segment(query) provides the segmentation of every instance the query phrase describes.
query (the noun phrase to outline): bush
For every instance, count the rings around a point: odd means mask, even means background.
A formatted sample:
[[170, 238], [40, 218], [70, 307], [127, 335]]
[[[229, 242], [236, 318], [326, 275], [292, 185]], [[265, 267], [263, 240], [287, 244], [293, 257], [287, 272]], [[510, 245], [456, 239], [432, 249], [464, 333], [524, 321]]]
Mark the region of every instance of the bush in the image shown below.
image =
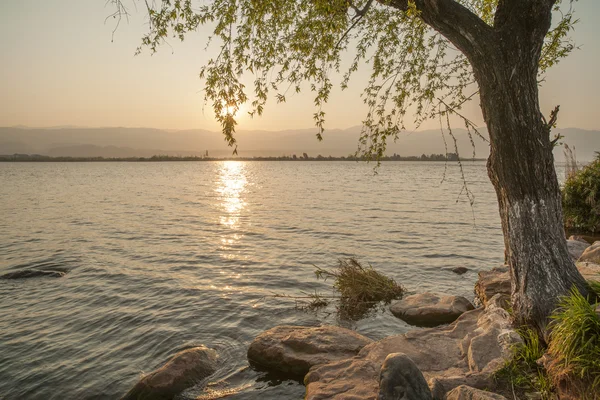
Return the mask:
[[364, 267], [354, 258], [340, 259], [336, 270], [326, 270], [318, 267], [315, 272], [318, 278], [322, 278], [325, 280], [329, 278], [334, 279], [333, 288], [340, 293], [340, 304], [338, 309], [342, 318], [353, 319], [360, 319], [371, 309], [380, 302], [388, 303], [392, 300], [401, 298], [404, 292], [404, 288], [393, 280], [373, 269], [372, 266]]
[[564, 187], [562, 191], [562, 199], [565, 227], [569, 229], [582, 230], [590, 232], [596, 232], [600, 231], [600, 156], [590, 164], [575, 173], [565, 181]]
[[553, 360], [548, 371], [556, 386], [566, 384], [570, 390], [575, 391], [583, 399], [600, 399], [600, 318], [595, 311], [597, 304], [593, 305], [574, 288], [571, 295], [562, 298], [558, 308], [552, 316], [550, 343], [548, 351]]

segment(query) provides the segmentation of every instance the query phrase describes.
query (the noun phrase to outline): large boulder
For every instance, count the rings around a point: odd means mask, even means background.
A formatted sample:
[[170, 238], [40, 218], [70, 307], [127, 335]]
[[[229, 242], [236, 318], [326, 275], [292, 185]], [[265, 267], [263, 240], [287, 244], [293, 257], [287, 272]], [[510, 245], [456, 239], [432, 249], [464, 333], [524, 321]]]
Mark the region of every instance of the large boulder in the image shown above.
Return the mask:
[[249, 347], [247, 355], [250, 362], [257, 367], [297, 376], [304, 376], [312, 366], [349, 358], [355, 356], [364, 347], [374, 341], [353, 331], [344, 328], [333, 326], [310, 327], [298, 326], [277, 326], [257, 336]]
[[508, 266], [503, 265], [493, 268], [492, 270], [479, 272], [479, 277], [475, 287], [475, 292], [481, 303], [485, 306], [487, 303], [494, 295], [498, 294], [511, 295], [511, 286]]
[[171, 399], [186, 389], [195, 385], [202, 381], [211, 375], [217, 370], [218, 356], [215, 350], [203, 346], [182, 351], [173, 356], [165, 365], [143, 377], [121, 400], [164, 400]]
[[433, 328], [411, 331], [403, 335], [392, 336], [364, 347], [356, 357], [313, 367], [305, 378], [306, 390], [306, 400], [342, 399], [369, 400], [376, 400], [379, 388], [378, 380], [381, 367], [389, 354], [401, 352], [410, 358], [428, 380], [433, 381], [446, 392], [460, 385], [466, 385], [481, 389], [495, 387], [493, 375], [511, 356], [511, 347], [521, 338], [511, 327], [510, 316], [501, 306], [501, 295], [488, 300], [488, 306], [463, 313], [453, 324]]
[[474, 306], [465, 298], [461, 296], [456, 296], [440, 295], [429, 292], [408, 296], [403, 299], [393, 303], [390, 307], [392, 314], [410, 324], [420, 326], [436, 326], [452, 322], [465, 312], [474, 309]]
[[386, 357], [381, 368], [378, 400], [432, 400], [432, 395], [427, 382], [419, 369], [409, 357], [402, 353], [392, 353]]
[[448, 393], [445, 400], [507, 400], [504, 396], [486, 391], [473, 388], [465, 385], [460, 385], [462, 386], [457, 387]]
[[600, 241], [596, 241], [591, 246], [587, 247], [581, 255], [578, 260], [580, 262], [589, 262], [597, 264], [600, 264]]
[[590, 247], [589, 243], [580, 240], [568, 239], [567, 242], [568, 250], [572, 258], [575, 260], [579, 259], [588, 247]]

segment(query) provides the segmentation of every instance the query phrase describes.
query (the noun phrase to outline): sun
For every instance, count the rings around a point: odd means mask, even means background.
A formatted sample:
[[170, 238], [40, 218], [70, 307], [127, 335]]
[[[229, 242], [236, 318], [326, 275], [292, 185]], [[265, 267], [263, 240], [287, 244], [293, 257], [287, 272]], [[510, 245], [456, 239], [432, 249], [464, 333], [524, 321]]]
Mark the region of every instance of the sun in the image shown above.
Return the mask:
[[227, 104], [223, 101], [223, 106], [221, 110], [220, 115], [223, 117], [230, 115], [239, 118], [245, 115], [246, 111], [245, 113], [246, 108], [245, 104]]

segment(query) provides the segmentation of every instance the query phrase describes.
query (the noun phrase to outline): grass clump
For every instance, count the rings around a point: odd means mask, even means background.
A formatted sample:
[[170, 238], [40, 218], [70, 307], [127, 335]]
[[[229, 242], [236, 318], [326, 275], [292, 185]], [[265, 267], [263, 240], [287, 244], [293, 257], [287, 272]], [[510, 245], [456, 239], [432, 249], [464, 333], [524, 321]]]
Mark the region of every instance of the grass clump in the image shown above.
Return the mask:
[[591, 232], [600, 232], [600, 155], [593, 162], [576, 172], [566, 179], [562, 192], [562, 199], [565, 227], [570, 230], [581, 230]]
[[559, 303], [559, 307], [552, 316], [550, 342], [548, 351], [553, 360], [549, 368], [549, 372], [555, 385], [567, 386], [567, 390], [575, 392], [583, 399], [600, 399], [600, 318], [595, 311], [598, 304], [592, 304], [574, 288], [570, 296], [563, 297]]
[[[558, 399], [561, 394], [567, 394], [579, 399], [590, 400], [600, 400], [600, 318], [596, 312], [599, 303], [592, 304], [575, 287], [569, 296], [562, 297], [557, 308], [551, 317], [549, 343], [546, 349], [540, 340], [537, 332], [528, 328], [518, 329], [523, 341], [513, 347], [513, 356], [495, 375], [497, 383], [508, 387], [512, 392], [514, 397], [522, 398], [528, 392], [539, 392], [543, 400]], [[600, 295], [600, 281], [588, 281], [590, 288]], [[541, 358], [545, 360], [541, 366], [538, 362]]]
[[537, 361], [544, 355], [544, 348], [536, 331], [526, 327], [517, 330], [524, 342], [515, 344], [512, 349], [513, 355], [494, 376], [497, 382], [510, 388], [513, 393], [517, 392], [520, 399], [527, 392], [539, 392], [544, 400], [550, 399], [554, 399], [552, 385], [543, 366], [538, 365]]
[[340, 259], [336, 268], [332, 270], [328, 270], [317, 267], [315, 273], [318, 279], [334, 279], [333, 289], [340, 293], [340, 301], [338, 310], [342, 318], [355, 319], [360, 319], [376, 305], [382, 302], [387, 304], [392, 300], [401, 298], [405, 292], [404, 288], [391, 278], [387, 277], [374, 269], [371, 265], [365, 267], [354, 258]]

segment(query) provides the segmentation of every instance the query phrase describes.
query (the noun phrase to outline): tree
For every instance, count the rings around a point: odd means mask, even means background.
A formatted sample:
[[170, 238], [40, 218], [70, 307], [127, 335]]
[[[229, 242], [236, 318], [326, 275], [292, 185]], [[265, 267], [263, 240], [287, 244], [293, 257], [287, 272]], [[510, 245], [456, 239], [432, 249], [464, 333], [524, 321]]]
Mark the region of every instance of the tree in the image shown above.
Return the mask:
[[[324, 108], [333, 86], [331, 76], [341, 72], [344, 89], [355, 71], [364, 63], [371, 65], [372, 73], [363, 95], [368, 108], [359, 145], [360, 152], [373, 160], [385, 155], [387, 140], [394, 139], [403, 128], [407, 112], [414, 111], [416, 125], [429, 118], [439, 118], [445, 142], [448, 136], [458, 153], [449, 115], [461, 117], [472, 140], [480, 135], [475, 125], [460, 113], [461, 106], [478, 95], [489, 136], [491, 151], [487, 166], [489, 176], [496, 190], [505, 242], [505, 256], [511, 272], [513, 309], [517, 322], [530, 324], [543, 332], [559, 295], [567, 294], [574, 285], [585, 295], [588, 287], [568, 254], [562, 221], [561, 201], [552, 152], [551, 129], [556, 122], [558, 106], [547, 121], [539, 109], [538, 89], [546, 69], [571, 52], [574, 46], [567, 36], [575, 22], [571, 8], [572, 0], [565, 6], [558, 0], [217, 0], [207, 2], [188, 0], [163, 0], [148, 6], [150, 29], [141, 44], [153, 52], [171, 35], [183, 40], [187, 34], [208, 23], [213, 29], [212, 40], [219, 40], [220, 53], [202, 68], [201, 75], [206, 81], [206, 100], [211, 102], [228, 144], [235, 147], [235, 116], [241, 104], [248, 102], [252, 105], [251, 115], [260, 115], [271, 92], [279, 102], [285, 101], [288, 91], [299, 92], [307, 85], [315, 95], [317, 137], [322, 140], [325, 121]], [[345, 72], [341, 71], [342, 54], [353, 53], [353, 61]], [[248, 91], [243, 82], [247, 73], [254, 74], [253, 90]], [[126, 12], [121, 0], [113, 0], [119, 16]], [[562, 16], [557, 24], [551, 25], [552, 13]]]

